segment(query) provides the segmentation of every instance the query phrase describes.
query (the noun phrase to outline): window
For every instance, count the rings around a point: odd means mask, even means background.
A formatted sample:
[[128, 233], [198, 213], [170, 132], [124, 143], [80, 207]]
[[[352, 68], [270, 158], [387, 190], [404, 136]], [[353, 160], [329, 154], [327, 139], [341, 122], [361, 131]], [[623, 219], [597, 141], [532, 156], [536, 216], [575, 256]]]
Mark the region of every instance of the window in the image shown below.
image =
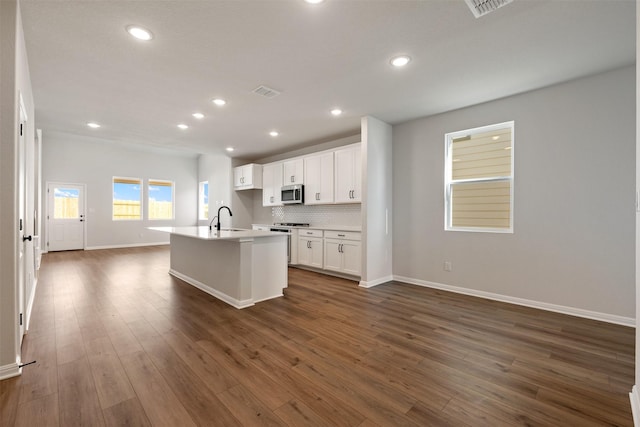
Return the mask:
[[148, 185], [148, 217], [150, 220], [169, 219], [173, 219], [174, 215], [173, 204], [173, 182], [160, 180], [149, 180]]
[[79, 218], [79, 199], [80, 191], [77, 189], [58, 187], [54, 187], [54, 219], [74, 219]]
[[445, 230], [500, 232], [513, 233], [513, 147], [514, 121], [499, 124], [445, 134]]
[[209, 208], [208, 200], [209, 194], [209, 190], [208, 181], [204, 181], [199, 183], [199, 187], [198, 212], [198, 220], [208, 220]]
[[123, 178], [113, 177], [113, 220], [142, 220], [141, 200], [142, 182], [139, 178]]

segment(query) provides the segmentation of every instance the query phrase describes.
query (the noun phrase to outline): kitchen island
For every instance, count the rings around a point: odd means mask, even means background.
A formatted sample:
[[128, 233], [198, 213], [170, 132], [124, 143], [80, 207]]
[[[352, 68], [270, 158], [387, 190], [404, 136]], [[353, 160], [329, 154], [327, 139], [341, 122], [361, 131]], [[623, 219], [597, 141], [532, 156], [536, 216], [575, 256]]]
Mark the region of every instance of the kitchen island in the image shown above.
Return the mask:
[[239, 309], [251, 306], [258, 302], [281, 296], [288, 283], [287, 268], [287, 236], [277, 232], [233, 229], [211, 230], [206, 226], [193, 226], [189, 227], [149, 227], [150, 230], [170, 233], [170, 274]]

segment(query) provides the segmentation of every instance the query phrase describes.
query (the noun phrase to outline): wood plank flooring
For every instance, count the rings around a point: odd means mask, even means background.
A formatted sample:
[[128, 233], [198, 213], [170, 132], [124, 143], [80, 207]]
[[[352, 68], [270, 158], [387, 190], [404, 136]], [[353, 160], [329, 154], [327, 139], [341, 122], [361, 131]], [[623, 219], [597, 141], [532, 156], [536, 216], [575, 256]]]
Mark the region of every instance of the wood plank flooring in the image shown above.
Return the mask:
[[1, 426], [100, 426], [104, 425], [205, 426], [490, 426], [523, 425], [570, 426], [633, 425], [628, 395], [634, 378], [634, 329], [398, 283], [362, 290], [353, 282], [291, 268], [286, 296], [239, 311], [168, 275], [169, 253], [165, 247], [51, 253], [44, 256], [30, 328], [23, 345], [23, 362], [38, 361], [24, 368], [22, 376], [0, 382]]

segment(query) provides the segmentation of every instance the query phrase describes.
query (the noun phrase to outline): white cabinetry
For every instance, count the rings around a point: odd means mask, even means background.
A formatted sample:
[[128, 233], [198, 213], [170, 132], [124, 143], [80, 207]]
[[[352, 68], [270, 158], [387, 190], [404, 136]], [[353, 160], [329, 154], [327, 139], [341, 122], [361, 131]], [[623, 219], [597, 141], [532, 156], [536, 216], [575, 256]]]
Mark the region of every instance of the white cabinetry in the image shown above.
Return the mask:
[[361, 276], [361, 233], [355, 232], [325, 231], [324, 236], [324, 269], [357, 276]]
[[234, 168], [234, 187], [236, 190], [255, 189], [262, 189], [262, 166], [257, 164], [248, 164]]
[[305, 229], [303, 230], [298, 230], [298, 257], [297, 264], [304, 265], [317, 268], [323, 268], [323, 230], [313, 230]]
[[263, 168], [263, 206], [277, 206], [282, 205], [281, 200], [281, 190], [283, 177], [282, 173], [283, 169], [283, 164], [278, 162], [264, 165]]
[[360, 203], [362, 199], [361, 194], [361, 145], [357, 144], [346, 148], [335, 151], [335, 203]]
[[298, 158], [296, 159], [288, 160], [283, 162], [283, 185], [304, 184], [304, 163], [303, 158]]
[[329, 204], [334, 202], [334, 156], [333, 152], [328, 152], [309, 156], [304, 158], [305, 205], [320, 204]]

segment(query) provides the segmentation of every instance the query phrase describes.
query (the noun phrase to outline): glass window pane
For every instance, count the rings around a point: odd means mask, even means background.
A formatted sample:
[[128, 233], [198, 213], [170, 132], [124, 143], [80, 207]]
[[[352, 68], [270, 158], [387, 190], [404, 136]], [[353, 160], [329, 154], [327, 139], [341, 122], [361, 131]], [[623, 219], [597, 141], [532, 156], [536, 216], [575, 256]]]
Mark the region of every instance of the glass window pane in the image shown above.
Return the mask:
[[451, 198], [452, 202], [451, 222], [453, 227], [501, 228], [509, 229], [510, 225], [510, 198], [511, 190], [509, 181], [501, 181], [499, 182], [484, 182], [452, 184], [451, 190], [452, 194]]
[[141, 220], [141, 184], [140, 180], [132, 179], [128, 179], [114, 178], [113, 185], [113, 220]]
[[77, 189], [60, 188], [56, 187], [54, 190], [54, 219], [75, 219], [79, 218], [79, 190]]
[[148, 204], [149, 208], [149, 219], [153, 220], [156, 219], [173, 219], [173, 183], [169, 181], [150, 180], [148, 185], [149, 197]]
[[209, 204], [208, 197], [209, 199], [208, 181], [203, 181], [205, 182], [200, 182], [199, 187], [199, 198], [198, 202], [199, 210], [199, 216], [198, 216], [200, 220], [208, 220], [208, 212]]
[[486, 177], [511, 176], [511, 129], [500, 129], [489, 132], [480, 133], [454, 139], [452, 143], [452, 180], [483, 178]]

